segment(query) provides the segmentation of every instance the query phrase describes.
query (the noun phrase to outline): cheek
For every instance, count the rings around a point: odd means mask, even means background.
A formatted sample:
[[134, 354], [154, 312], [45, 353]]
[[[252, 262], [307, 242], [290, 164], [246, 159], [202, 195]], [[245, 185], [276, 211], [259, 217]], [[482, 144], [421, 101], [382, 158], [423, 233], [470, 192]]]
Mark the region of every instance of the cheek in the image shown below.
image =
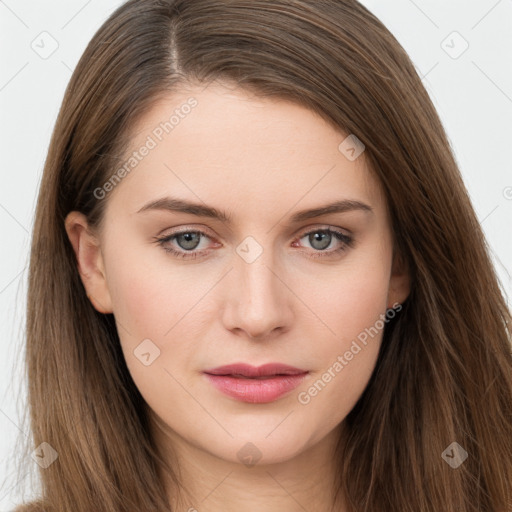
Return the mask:
[[330, 332], [330, 338], [333, 342], [333, 347], [340, 348], [350, 345], [351, 341], [375, 323], [386, 310], [387, 305], [391, 260], [391, 249], [386, 243], [379, 244], [375, 243], [370, 245], [358, 253], [354, 252], [343, 264], [333, 270], [330, 275], [322, 278], [321, 283], [314, 280], [308, 280], [305, 296], [324, 325]]
[[[180, 367], [188, 367], [194, 356], [194, 344], [189, 341], [195, 336], [193, 330], [196, 326], [190, 321], [196, 310], [189, 311], [201, 295], [190, 292], [190, 283], [186, 283], [180, 275], [166, 275], [165, 279], [153, 270], [149, 271], [142, 266], [124, 260], [110, 274], [110, 282], [114, 313], [121, 346], [128, 369], [133, 380], [139, 391], [150, 406], [157, 409], [171, 396], [183, 396], [183, 391], [178, 383], [184, 380], [178, 376]], [[180, 380], [176, 381], [171, 377], [175, 375]]]
[[[322, 293], [315, 292], [310, 295], [312, 309], [316, 308], [324, 326], [329, 327], [315, 345], [315, 358], [319, 363], [317, 372], [299, 392], [297, 399], [311, 417], [322, 418], [328, 422], [322, 428], [327, 431], [343, 420], [353, 407], [365, 389], [375, 367], [385, 325], [385, 317], [391, 259], [390, 252], [375, 249], [365, 254], [361, 253], [356, 261], [337, 270]], [[318, 330], [310, 331], [318, 336]]]
[[325, 366], [310, 379], [304, 387], [300, 389], [296, 396], [300, 414], [304, 417], [304, 421], [312, 425], [315, 435], [314, 441], [319, 440], [342, 422], [352, 410], [364, 391], [374, 370], [380, 344], [380, 333], [372, 340], [371, 344], [365, 345], [356, 339], [347, 344], [342, 344], [327, 357]]
[[119, 332], [125, 340], [131, 337], [133, 342], [140, 341], [140, 337], [159, 339], [171, 327], [173, 319], [171, 314], [180, 303], [179, 295], [174, 292], [163, 294], [163, 282], [155, 283], [154, 277], [141, 266], [132, 265], [126, 262], [120, 264], [109, 276], [109, 288], [111, 292], [114, 314], [120, 326]]
[[115, 259], [106, 262], [106, 271], [108, 278], [108, 287], [111, 294], [115, 316], [134, 341], [147, 338], [164, 341], [166, 336], [179, 322], [187, 320], [187, 314], [208, 290], [211, 285], [207, 280], [197, 277], [191, 280], [190, 273], [184, 272], [180, 266], [173, 263], [160, 247], [130, 246], [119, 241], [119, 245], [127, 248], [121, 253], [117, 253], [114, 247]]
[[183, 384], [191, 375], [182, 375], [185, 368], [192, 368], [197, 365], [198, 341], [204, 338], [204, 323], [210, 320], [215, 311], [212, 301], [212, 288], [218, 278], [217, 274], [207, 273], [193, 275], [167, 259], [167, 254], [159, 255], [156, 248], [148, 251], [147, 247], [142, 250], [135, 246], [129, 248], [121, 254], [116, 253], [115, 261], [106, 261], [106, 270], [120, 342], [128, 368], [139, 390], [148, 402], [158, 396], [164, 382], [168, 393], [181, 394], [180, 386], [171, 376], [175, 375]]

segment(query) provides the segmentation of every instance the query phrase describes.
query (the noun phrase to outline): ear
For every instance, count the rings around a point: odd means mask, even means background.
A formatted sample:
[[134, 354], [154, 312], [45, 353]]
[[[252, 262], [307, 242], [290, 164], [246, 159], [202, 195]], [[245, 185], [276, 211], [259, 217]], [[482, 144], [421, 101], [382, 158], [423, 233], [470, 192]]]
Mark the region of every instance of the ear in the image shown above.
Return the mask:
[[388, 293], [388, 308], [392, 308], [396, 304], [401, 304], [406, 300], [410, 293], [411, 281], [409, 269], [404, 259], [398, 251], [393, 250], [393, 260], [389, 286]]
[[86, 216], [79, 212], [73, 211], [66, 216], [65, 223], [65, 228], [69, 239], [73, 247], [76, 257], [78, 270], [89, 299], [95, 309], [101, 313], [112, 313], [112, 303], [106, 280], [106, 275], [104, 269], [104, 264], [99, 241], [96, 235], [91, 232], [89, 228]]

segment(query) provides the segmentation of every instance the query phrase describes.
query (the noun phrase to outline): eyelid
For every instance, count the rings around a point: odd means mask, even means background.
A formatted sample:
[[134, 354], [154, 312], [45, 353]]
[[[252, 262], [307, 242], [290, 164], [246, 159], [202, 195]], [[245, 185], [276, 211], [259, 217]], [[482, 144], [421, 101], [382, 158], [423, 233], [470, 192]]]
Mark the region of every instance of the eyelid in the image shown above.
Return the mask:
[[309, 225], [300, 229], [294, 237], [302, 237], [312, 232], [321, 231], [332, 231], [341, 232], [347, 236], [352, 236], [352, 232], [348, 229], [324, 223], [316, 223], [318, 224]]
[[215, 238], [215, 236], [211, 230], [203, 225], [199, 227], [195, 227], [192, 225], [185, 225], [174, 228], [171, 228], [171, 232], [166, 229], [162, 230], [157, 236], [160, 237], [164, 237], [171, 236], [175, 234], [181, 234], [187, 232], [198, 232], [202, 234], [206, 235], [210, 238]]

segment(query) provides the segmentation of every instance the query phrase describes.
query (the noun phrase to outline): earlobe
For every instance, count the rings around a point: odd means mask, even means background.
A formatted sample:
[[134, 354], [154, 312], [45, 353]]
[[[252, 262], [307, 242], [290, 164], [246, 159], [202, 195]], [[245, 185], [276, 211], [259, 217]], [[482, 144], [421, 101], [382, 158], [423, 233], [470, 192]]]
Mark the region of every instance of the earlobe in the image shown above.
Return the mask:
[[388, 303], [387, 307], [390, 308], [397, 304], [402, 304], [407, 298], [409, 296], [411, 285], [410, 271], [403, 257], [398, 252], [394, 252], [388, 295]]
[[102, 313], [112, 313], [112, 303], [107, 284], [104, 264], [99, 241], [97, 237], [89, 228], [86, 216], [79, 212], [73, 211], [68, 214], [65, 220], [65, 227], [67, 234], [76, 256], [77, 264], [77, 269], [79, 273], [87, 295], [93, 306], [96, 310]]

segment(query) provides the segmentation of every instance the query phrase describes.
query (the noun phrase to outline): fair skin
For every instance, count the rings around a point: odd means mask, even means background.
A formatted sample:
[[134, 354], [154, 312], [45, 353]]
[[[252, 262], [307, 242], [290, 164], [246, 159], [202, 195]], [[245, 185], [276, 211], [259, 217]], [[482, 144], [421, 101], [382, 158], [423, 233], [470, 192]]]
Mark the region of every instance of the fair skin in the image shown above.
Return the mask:
[[[158, 102], [137, 124], [128, 154], [143, 146], [155, 127], [192, 96], [199, 102], [108, 195], [104, 223], [98, 232], [89, 229], [85, 216], [72, 211], [66, 219], [66, 230], [76, 253], [80, 274], [92, 305], [102, 313], [114, 313], [127, 366], [151, 413], [154, 437], [162, 453], [178, 464], [186, 494], [183, 502], [177, 503], [168, 483], [171, 504], [180, 512], [191, 510], [214, 512], [247, 511], [284, 512], [330, 510], [335, 464], [333, 453], [345, 419], [365, 389], [377, 361], [382, 329], [333, 376], [332, 366], [366, 328], [374, 326], [387, 309], [406, 300], [410, 286], [407, 273], [393, 256], [393, 243], [388, 210], [380, 185], [368, 168], [364, 153], [352, 162], [337, 148], [346, 136], [308, 109], [284, 100], [258, 98], [242, 90], [214, 83], [172, 94]], [[246, 403], [225, 395], [210, 384], [202, 373], [205, 369], [240, 361], [256, 366], [275, 361], [310, 371], [295, 390], [269, 403]], [[231, 217], [227, 220], [161, 209], [139, 210], [149, 202], [168, 196], [212, 207]], [[320, 207], [342, 200], [360, 201], [371, 208], [329, 213], [293, 222], [295, 213]], [[161, 351], [159, 356], [147, 367], [133, 352], [146, 338]], [[154, 238], [189, 231], [203, 231], [196, 248], [191, 249], [194, 238], [178, 237], [159, 245]], [[243, 247], [262, 253], [250, 263], [236, 250], [248, 235], [258, 244]], [[354, 238], [350, 245], [324, 231], [329, 228]], [[238, 452], [261, 456], [254, 466], [246, 465]], [[165, 251], [164, 246], [182, 253], [197, 253], [197, 258], [183, 259]], [[318, 393], [307, 391], [321, 378], [327, 383]], [[298, 399], [306, 394], [310, 399], [306, 404]], [[322, 377], [331, 367], [331, 378]]]

